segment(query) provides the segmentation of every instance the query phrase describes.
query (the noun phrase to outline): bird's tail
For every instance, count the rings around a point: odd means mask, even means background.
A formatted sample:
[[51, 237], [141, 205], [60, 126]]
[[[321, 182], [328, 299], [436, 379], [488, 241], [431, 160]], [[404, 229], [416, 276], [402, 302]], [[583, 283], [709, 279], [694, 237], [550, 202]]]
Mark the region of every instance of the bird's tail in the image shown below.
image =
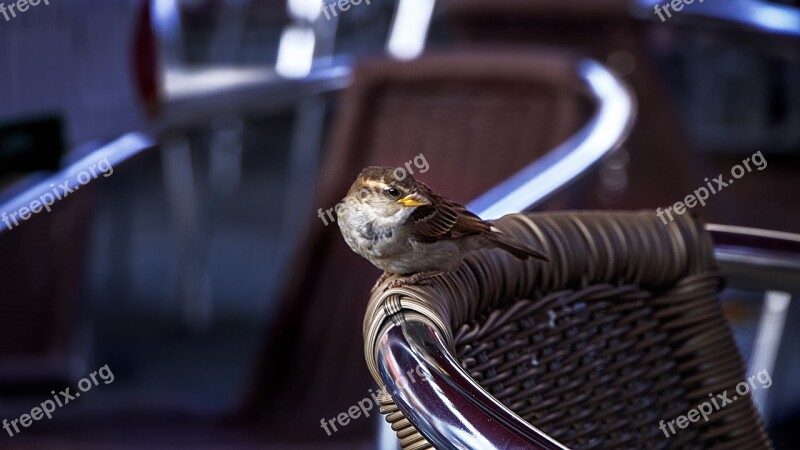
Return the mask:
[[531, 257], [545, 261], [550, 261], [547, 256], [525, 244], [503, 234], [496, 232], [492, 233], [492, 241], [500, 248], [518, 258], [522, 260], [526, 260]]

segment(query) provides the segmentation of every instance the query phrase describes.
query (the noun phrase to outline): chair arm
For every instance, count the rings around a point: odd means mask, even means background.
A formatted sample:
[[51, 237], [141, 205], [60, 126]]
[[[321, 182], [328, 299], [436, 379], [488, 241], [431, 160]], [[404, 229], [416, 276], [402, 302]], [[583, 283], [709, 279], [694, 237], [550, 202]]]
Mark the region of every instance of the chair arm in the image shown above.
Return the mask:
[[352, 71], [352, 60], [345, 55], [317, 61], [308, 77], [297, 79], [282, 78], [273, 68], [267, 66], [241, 67], [225, 67], [194, 69], [176, 69], [166, 74], [164, 92], [158, 126], [163, 130], [185, 127], [204, 122], [219, 116], [249, 114], [268, 114], [292, 106], [300, 100], [316, 95], [341, 89], [349, 85]]
[[800, 234], [723, 225], [709, 224], [705, 227], [710, 233], [714, 242], [715, 258], [721, 270], [728, 280], [728, 286], [749, 289], [762, 289], [766, 286], [773, 290], [777, 289], [792, 292], [800, 292]]
[[581, 130], [565, 142], [470, 203], [467, 207], [484, 219], [495, 219], [508, 214], [527, 210], [545, 200], [573, 182], [615, 149], [626, 139], [634, 123], [636, 114], [636, 103], [632, 92], [604, 66], [591, 59], [584, 59], [578, 65], [579, 76], [585, 81], [590, 94], [598, 104], [595, 114]]
[[[33, 201], [37, 201], [45, 193], [51, 192], [54, 185], [61, 185], [66, 182], [68, 187], [78, 187], [82, 185], [78, 178], [80, 174], [86, 173], [90, 166], [106, 159], [112, 168], [117, 165], [155, 146], [155, 141], [147, 135], [132, 131], [102, 146], [76, 161], [71, 163], [63, 169], [43, 179], [39, 179], [40, 175], [35, 174], [18, 182], [17, 186], [31, 184], [18, 192], [14, 192], [7, 198], [0, 197], [0, 213], [9, 213], [17, 211], [21, 208], [30, 206]], [[7, 226], [0, 224], [0, 235], [8, 230]], [[10, 190], [14, 189], [13, 185]]]
[[[406, 312], [397, 314], [379, 334], [374, 357], [367, 360], [378, 362], [377, 370], [386, 389], [402, 412], [435, 448], [449, 448], [456, 449], [553, 450], [566, 448], [518, 416], [487, 393], [461, 368], [447, 349], [445, 340], [438, 328], [420, 314]], [[414, 368], [414, 370], [403, 373], [404, 368]], [[423, 376], [424, 381], [412, 377]]]

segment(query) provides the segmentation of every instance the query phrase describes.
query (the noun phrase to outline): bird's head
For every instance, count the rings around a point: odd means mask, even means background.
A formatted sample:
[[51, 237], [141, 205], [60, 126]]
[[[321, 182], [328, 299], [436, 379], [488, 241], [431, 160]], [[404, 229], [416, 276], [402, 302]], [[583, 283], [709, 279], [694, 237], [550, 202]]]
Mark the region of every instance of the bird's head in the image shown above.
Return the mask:
[[[364, 169], [359, 175], [347, 194], [353, 196], [361, 203], [369, 207], [375, 215], [386, 217], [396, 216], [405, 218], [410, 215], [417, 207], [431, 204], [430, 200], [420, 191], [420, 184], [409, 174], [402, 171], [398, 174], [394, 168], [370, 166]], [[404, 175], [401, 179], [398, 175]]]

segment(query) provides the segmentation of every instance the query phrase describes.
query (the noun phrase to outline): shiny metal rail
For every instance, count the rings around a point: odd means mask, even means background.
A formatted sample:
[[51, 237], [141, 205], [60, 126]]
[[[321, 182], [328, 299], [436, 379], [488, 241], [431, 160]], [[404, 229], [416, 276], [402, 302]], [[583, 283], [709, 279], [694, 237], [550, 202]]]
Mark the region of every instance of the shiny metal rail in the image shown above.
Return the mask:
[[[800, 37], [800, 8], [790, 6], [762, 0], [727, 0], [721, 1], [695, 2], [689, 5], [684, 4], [682, 10], [674, 13], [670, 8], [671, 17], [667, 17], [662, 8], [662, 15], [666, 21], [683, 21], [695, 19], [706, 20], [710, 19], [747, 30], [763, 32], [773, 35], [796, 38]], [[669, 2], [665, 0], [638, 0], [635, 4], [633, 13], [639, 18], [660, 21], [655, 11], [656, 6], [662, 7]]]
[[[54, 174], [44, 175], [37, 173], [31, 175], [19, 181], [5, 191], [0, 199], [0, 215], [7, 217], [13, 213], [19, 213], [21, 208], [29, 208], [35, 202], [40, 202], [35, 208], [39, 210], [36, 214], [46, 214], [48, 209], [42, 209], [41, 197], [48, 192], [52, 198], [54, 189], [58, 189], [59, 193], [63, 192], [59, 186], [76, 191], [67, 195], [79, 195], [78, 189], [84, 184], [102, 183], [103, 177], [95, 180], [93, 175], [91, 181], [87, 183], [87, 174], [91, 175], [92, 166], [97, 174], [101, 172], [97, 167], [98, 162], [107, 160], [112, 168], [117, 165], [155, 146], [155, 140], [146, 134], [137, 132], [131, 132], [97, 148]], [[14, 231], [6, 225], [0, 222], [0, 234]], [[24, 222], [19, 220], [19, 226], [25, 226]], [[62, 200], [55, 199], [54, 206]]]
[[[448, 351], [445, 341], [438, 328], [417, 313], [401, 313], [392, 317], [392, 322], [381, 332], [376, 351], [379, 372], [384, 384], [395, 402], [405, 415], [436, 449], [458, 449], [553, 450], [566, 448], [506, 408], [478, 385], [459, 365]], [[397, 383], [401, 379], [409, 380], [408, 368], [423, 376], [425, 381]]]
[[578, 71], [598, 106], [596, 113], [581, 130], [562, 144], [470, 203], [467, 207], [484, 219], [496, 219], [510, 213], [522, 211], [545, 200], [566, 187], [618, 147], [627, 137], [636, 117], [636, 106], [635, 99], [629, 89], [603, 66], [590, 58], [579, 62]]
[[[348, 56], [318, 57], [313, 60], [315, 36], [311, 40], [311, 52], [307, 52], [307, 43], [298, 46], [280, 45], [277, 65], [228, 65], [190, 66], [185, 63], [179, 2], [175, 0], [154, 1], [149, 20], [158, 45], [159, 68], [158, 133], [198, 125], [206, 125], [210, 120], [221, 117], [239, 117], [250, 114], [264, 115], [296, 106], [300, 101], [321, 93], [337, 90], [349, 85], [352, 62]], [[319, 4], [313, 2], [288, 2], [289, 15], [296, 21], [304, 23], [295, 31], [313, 33], [310, 26], [320, 15]], [[292, 64], [302, 65], [301, 75], [291, 68]], [[320, 32], [327, 27], [328, 21], [321, 21]], [[330, 46], [329, 41], [317, 45]], [[243, 5], [232, 5], [235, 10]], [[324, 31], [333, 34], [333, 29]]]
[[[710, 224], [705, 227], [710, 233], [714, 242], [714, 255], [720, 270], [726, 278], [728, 287], [757, 291], [766, 291], [760, 319], [749, 360], [750, 374], [763, 369], [774, 374], [792, 296], [800, 292], [800, 235], [789, 233], [732, 226]], [[762, 392], [752, 397], [765, 420], [769, 420], [771, 395], [767, 392]]]
[[349, 57], [340, 56], [318, 61], [306, 77], [297, 79], [283, 78], [273, 68], [264, 66], [252, 67], [185, 69], [176, 69], [167, 74], [162, 109], [157, 126], [162, 130], [166, 130], [207, 123], [211, 118], [255, 114], [263, 115], [292, 107], [301, 100], [316, 95], [339, 90], [351, 84], [352, 62]]
[[725, 225], [709, 224], [705, 227], [711, 234], [714, 245], [715, 258], [721, 270], [728, 280], [728, 286], [754, 290], [783, 290], [791, 292], [800, 292], [800, 234]]

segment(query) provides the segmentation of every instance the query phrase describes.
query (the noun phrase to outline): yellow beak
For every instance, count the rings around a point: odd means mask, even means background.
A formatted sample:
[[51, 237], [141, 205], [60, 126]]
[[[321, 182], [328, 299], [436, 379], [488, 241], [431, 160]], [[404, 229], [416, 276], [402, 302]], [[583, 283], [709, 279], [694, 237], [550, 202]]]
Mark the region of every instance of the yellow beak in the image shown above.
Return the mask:
[[425, 200], [421, 200], [414, 194], [410, 194], [396, 201], [400, 203], [407, 207], [422, 206], [431, 204]]

